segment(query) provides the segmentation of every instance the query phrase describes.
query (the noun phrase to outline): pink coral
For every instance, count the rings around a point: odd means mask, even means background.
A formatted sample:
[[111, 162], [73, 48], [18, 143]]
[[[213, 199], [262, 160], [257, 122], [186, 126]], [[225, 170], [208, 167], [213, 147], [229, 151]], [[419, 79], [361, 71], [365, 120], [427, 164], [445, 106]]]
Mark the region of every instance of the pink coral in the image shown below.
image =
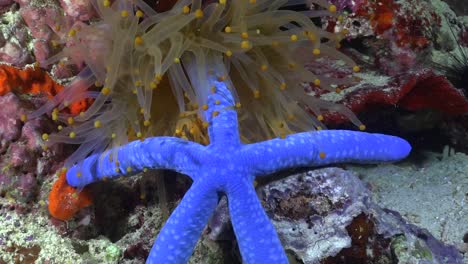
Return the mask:
[[[23, 66], [28, 63], [32, 63], [32, 58], [30, 53], [28, 51], [28, 45], [29, 43], [27, 30], [24, 23], [21, 18], [18, 11], [12, 8], [2, 9], [0, 3], [0, 13], [2, 16], [0, 27], [1, 34], [0, 35], [0, 61], [8, 63], [17, 66]], [[5, 12], [9, 9], [9, 14], [7, 15], [2, 14], [4, 10]]]
[[10, 9], [11, 5], [15, 2], [12, 0], [0, 0], [0, 14], [2, 14], [6, 12]]
[[10, 159], [10, 163], [11, 167], [15, 168], [19, 168], [25, 170], [24, 167], [25, 168], [30, 168], [35, 164], [35, 160], [34, 153], [33, 153], [26, 147], [25, 146], [23, 142], [14, 142], [10, 144], [9, 151], [11, 154]]
[[5, 6], [9, 5], [13, 3], [13, 0], [0, 0], [0, 6]]
[[[34, 54], [37, 61], [43, 61], [50, 57], [55, 52], [57, 47], [53, 42], [64, 37], [73, 23], [91, 18], [94, 14], [90, 8], [90, 1], [84, 1], [80, 0], [74, 1], [60, 1], [65, 10], [60, 7], [56, 1], [49, 0], [41, 1], [33, 0], [35, 1], [16, 0], [20, 6], [19, 12], [30, 31], [33, 39]], [[62, 11], [65, 11], [68, 15], [64, 16]]]
[[355, 12], [365, 3], [365, 0], [329, 0], [329, 2], [337, 6], [337, 9], [341, 11], [347, 8], [351, 9], [354, 13]]
[[63, 9], [68, 16], [75, 18], [81, 21], [85, 21], [91, 19], [95, 14], [94, 10], [92, 6], [91, 1], [87, 0], [60, 0], [60, 4]]
[[32, 36], [35, 38], [34, 45], [34, 51], [36, 60], [44, 60], [50, 56], [51, 48], [49, 43], [54, 33], [49, 25], [55, 25], [54, 18], [60, 17], [60, 13], [58, 9], [53, 6], [38, 7], [32, 6], [26, 6], [20, 8], [21, 15], [31, 31]]
[[8, 94], [0, 97], [0, 104], [2, 107], [0, 113], [0, 152], [3, 152], [7, 148], [9, 143], [15, 140], [17, 140], [20, 135], [21, 129], [20, 113], [24, 111], [20, 108], [20, 103], [18, 98], [12, 94]]
[[43, 150], [41, 137], [44, 132], [50, 131], [56, 126], [46, 119], [26, 120], [20, 118], [32, 108], [31, 103], [24, 100], [12, 93], [9, 93], [0, 97], [0, 131], [0, 139], [2, 143], [0, 153], [0, 194], [7, 195], [20, 203], [25, 203], [33, 199], [38, 193], [38, 187], [42, 182], [44, 177], [61, 166], [62, 154], [60, 144], [46, 151]]

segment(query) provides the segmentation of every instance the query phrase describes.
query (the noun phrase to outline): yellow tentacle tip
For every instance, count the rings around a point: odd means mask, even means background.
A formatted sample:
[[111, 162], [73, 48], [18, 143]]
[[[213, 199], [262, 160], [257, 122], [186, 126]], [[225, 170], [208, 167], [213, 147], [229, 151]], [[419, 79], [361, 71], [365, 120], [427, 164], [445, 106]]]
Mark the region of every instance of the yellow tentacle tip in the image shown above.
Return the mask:
[[285, 90], [287, 88], [287, 84], [283, 82], [283, 83], [280, 84], [280, 90]]
[[121, 13], [121, 17], [124, 18], [128, 17], [129, 13], [127, 10], [122, 10]]
[[253, 93], [255, 99], [256, 97], [256, 99], [260, 98], [260, 91], [259, 90], [255, 90]]
[[136, 36], [138, 37], [135, 37], [134, 42], [135, 45], [138, 46], [143, 44], [143, 40], [140, 36]]
[[76, 34], [76, 30], [72, 29], [68, 32], [68, 36], [70, 37], [74, 37]]
[[104, 87], [103, 89], [102, 87], [101, 93], [104, 95], [109, 95], [111, 91], [110, 88], [106, 87]]
[[195, 17], [199, 19], [203, 17], [204, 15], [203, 11], [201, 9], [197, 9], [195, 12]]
[[247, 40], [245, 40], [241, 42], [241, 48], [245, 50], [249, 49], [251, 45], [249, 41]]

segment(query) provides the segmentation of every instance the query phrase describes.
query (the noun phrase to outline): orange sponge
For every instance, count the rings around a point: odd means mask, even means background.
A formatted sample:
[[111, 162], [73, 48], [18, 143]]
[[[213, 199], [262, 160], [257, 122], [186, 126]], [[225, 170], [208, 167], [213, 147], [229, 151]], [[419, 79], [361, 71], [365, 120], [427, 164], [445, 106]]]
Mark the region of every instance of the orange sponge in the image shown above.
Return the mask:
[[60, 175], [58, 180], [54, 183], [51, 191], [49, 195], [49, 204], [48, 208], [50, 213], [53, 217], [63, 221], [66, 221], [72, 218], [79, 210], [92, 204], [92, 198], [90, 193], [86, 188], [80, 191], [70, 186], [66, 181], [66, 172], [62, 172]]
[[63, 87], [52, 80], [48, 74], [39, 68], [35, 67], [28, 67], [24, 69], [19, 69], [15, 67], [7, 65], [0, 65], [0, 97], [11, 91], [19, 93], [44, 94], [51, 98], [63, 89]]
[[[19, 69], [15, 67], [2, 64], [4, 65], [0, 65], [0, 97], [10, 92], [21, 94], [45, 94], [50, 100], [58, 93], [64, 89], [64, 87], [56, 82], [43, 70], [37, 67], [28, 67], [23, 69]], [[72, 115], [76, 115], [87, 109], [92, 102], [92, 99], [85, 99], [71, 104], [68, 110]]]

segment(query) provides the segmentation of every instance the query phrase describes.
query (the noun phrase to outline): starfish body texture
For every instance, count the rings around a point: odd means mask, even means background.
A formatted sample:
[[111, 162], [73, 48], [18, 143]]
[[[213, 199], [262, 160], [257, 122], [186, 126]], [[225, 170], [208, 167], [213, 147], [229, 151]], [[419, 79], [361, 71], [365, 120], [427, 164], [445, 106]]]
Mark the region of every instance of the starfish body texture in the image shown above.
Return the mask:
[[224, 193], [227, 197], [230, 215], [244, 263], [288, 263], [285, 252], [273, 226], [261, 205], [254, 188], [255, 177], [261, 177], [288, 168], [317, 166], [341, 162], [371, 163], [397, 161], [407, 156], [412, 148], [404, 139], [387, 135], [341, 130], [325, 130], [292, 134], [282, 139], [278, 138], [251, 144], [243, 144], [240, 139], [237, 118], [237, 113], [234, 109], [235, 102], [231, 93], [224, 83], [216, 80], [210, 80], [216, 89], [208, 98], [208, 109], [204, 114], [209, 124], [208, 129], [210, 144], [206, 146], [174, 137], [155, 137], [133, 142], [121, 147], [117, 151], [118, 162], [112, 161], [112, 151], [88, 157], [79, 165], [75, 165], [67, 171], [67, 181], [71, 186], [82, 187], [95, 181], [134, 173], [146, 169], [170, 169], [190, 176], [193, 180], [193, 184], [169, 218], [159, 234], [147, 259], [147, 263], [186, 263], [190, 257], [202, 231], [218, 203], [219, 196]]

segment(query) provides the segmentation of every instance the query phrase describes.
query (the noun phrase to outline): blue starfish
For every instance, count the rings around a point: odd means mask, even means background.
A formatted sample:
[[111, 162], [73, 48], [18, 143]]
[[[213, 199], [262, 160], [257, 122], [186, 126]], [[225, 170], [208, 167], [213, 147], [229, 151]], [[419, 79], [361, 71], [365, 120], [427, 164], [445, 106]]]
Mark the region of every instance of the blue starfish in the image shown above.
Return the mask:
[[190, 176], [193, 180], [193, 184], [161, 230], [151, 250], [147, 263], [187, 263], [207, 221], [217, 205], [220, 193], [227, 195], [231, 219], [244, 263], [287, 263], [287, 257], [273, 226], [257, 198], [253, 183], [255, 178], [289, 168], [323, 165], [340, 162], [370, 163], [384, 161], [396, 161], [407, 156], [411, 148], [405, 140], [392, 136], [342, 130], [329, 130], [299, 133], [290, 135], [283, 139], [278, 138], [253, 144], [241, 144], [238, 129], [237, 114], [233, 107], [235, 103], [231, 93], [223, 82], [211, 80], [217, 89], [208, 98], [208, 109], [204, 113], [209, 123], [208, 132], [211, 143], [206, 146], [174, 137], [155, 137], [133, 142], [119, 148], [117, 165], [109, 159], [112, 152], [87, 157], [80, 165], [76, 165], [67, 171], [67, 181], [71, 186], [82, 187], [93, 182], [122, 175], [122, 172], [138, 172], [146, 168], [157, 169], [170, 169]]

